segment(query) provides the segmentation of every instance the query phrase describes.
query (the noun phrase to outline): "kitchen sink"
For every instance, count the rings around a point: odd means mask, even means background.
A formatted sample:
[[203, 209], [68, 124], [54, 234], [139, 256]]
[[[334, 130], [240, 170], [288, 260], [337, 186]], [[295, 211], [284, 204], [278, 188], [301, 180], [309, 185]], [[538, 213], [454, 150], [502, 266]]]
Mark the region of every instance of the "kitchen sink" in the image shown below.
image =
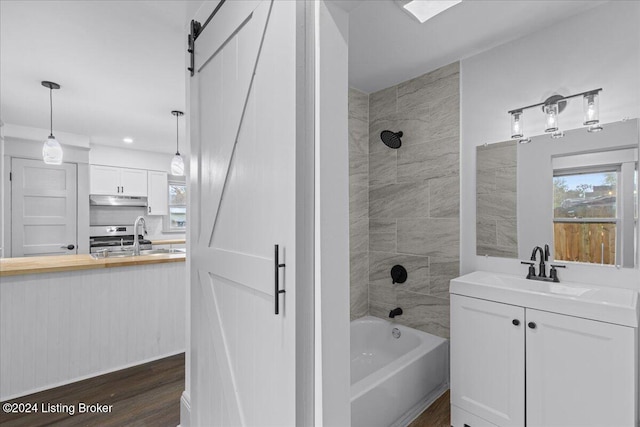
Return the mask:
[[[186, 253], [186, 249], [167, 249], [160, 248], [160, 249], [140, 250], [140, 256], [147, 255], [170, 254], [182, 254]], [[137, 256], [131, 251], [118, 251], [116, 252], [109, 252], [106, 258], [121, 258], [132, 257]], [[90, 254], [95, 259], [104, 259], [105, 257], [100, 254]]]

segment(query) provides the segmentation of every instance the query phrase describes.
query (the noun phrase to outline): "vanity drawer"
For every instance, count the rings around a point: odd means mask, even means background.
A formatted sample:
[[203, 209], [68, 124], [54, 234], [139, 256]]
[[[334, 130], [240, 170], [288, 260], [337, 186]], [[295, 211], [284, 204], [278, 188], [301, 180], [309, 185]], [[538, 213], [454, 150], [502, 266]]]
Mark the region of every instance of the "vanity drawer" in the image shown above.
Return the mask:
[[476, 416], [463, 410], [454, 405], [451, 405], [451, 426], [454, 427], [498, 427], [482, 418]]

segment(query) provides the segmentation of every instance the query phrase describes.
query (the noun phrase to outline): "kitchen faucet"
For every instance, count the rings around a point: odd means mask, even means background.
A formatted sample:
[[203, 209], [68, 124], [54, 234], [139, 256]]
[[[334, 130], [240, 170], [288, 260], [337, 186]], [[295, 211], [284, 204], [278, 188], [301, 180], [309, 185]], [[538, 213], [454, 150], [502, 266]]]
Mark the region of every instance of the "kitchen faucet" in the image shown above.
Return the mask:
[[135, 219], [134, 226], [134, 233], [133, 254], [136, 255], [140, 255], [140, 249], [138, 229], [141, 222], [142, 223], [143, 229], [144, 234], [146, 235], [147, 233], [146, 224], [145, 220], [143, 216], [139, 216]]

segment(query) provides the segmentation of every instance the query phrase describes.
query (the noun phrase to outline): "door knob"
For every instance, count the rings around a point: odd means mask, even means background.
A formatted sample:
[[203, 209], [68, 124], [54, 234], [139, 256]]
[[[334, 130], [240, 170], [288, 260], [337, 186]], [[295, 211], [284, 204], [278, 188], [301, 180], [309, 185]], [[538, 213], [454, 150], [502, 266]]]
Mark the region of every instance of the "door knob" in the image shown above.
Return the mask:
[[61, 247], [61, 248], [69, 250], [71, 250], [75, 249], [75, 245], [73, 244], [68, 244], [70, 245], [62, 246]]

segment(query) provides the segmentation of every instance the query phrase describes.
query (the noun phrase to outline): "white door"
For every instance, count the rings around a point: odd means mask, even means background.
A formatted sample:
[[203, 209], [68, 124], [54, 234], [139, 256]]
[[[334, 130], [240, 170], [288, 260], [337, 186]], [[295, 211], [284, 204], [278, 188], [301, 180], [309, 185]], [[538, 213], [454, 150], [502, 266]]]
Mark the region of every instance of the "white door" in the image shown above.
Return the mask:
[[11, 203], [11, 225], [12, 257], [48, 255], [77, 254], [77, 177], [76, 164], [48, 165], [40, 160], [32, 160], [13, 158], [12, 162]]
[[168, 215], [168, 195], [169, 191], [168, 184], [168, 177], [166, 172], [152, 171], [148, 171], [148, 215]]
[[634, 361], [636, 351], [635, 332], [633, 328], [536, 310], [526, 309], [527, 323], [526, 333], [527, 351], [527, 427], [571, 427], [636, 426], [635, 382], [637, 377], [637, 368]]
[[482, 418], [496, 425], [505, 426], [524, 426], [525, 410], [525, 308], [456, 295], [451, 295], [451, 404]]
[[[192, 424], [200, 426], [294, 426], [296, 418], [295, 356], [296, 278], [296, 197], [296, 6], [294, 1], [257, 1], [226, 2], [197, 39], [195, 46], [195, 75], [190, 79], [192, 152], [198, 163], [192, 163], [191, 227], [191, 410]], [[283, 268], [275, 267], [275, 244], [279, 246], [279, 263], [286, 264]], [[279, 314], [274, 313], [279, 301]], [[276, 288], [287, 291], [278, 294]]]
[[147, 171], [145, 170], [121, 168], [120, 171], [121, 194], [127, 196], [138, 196], [142, 197], [147, 196]]

